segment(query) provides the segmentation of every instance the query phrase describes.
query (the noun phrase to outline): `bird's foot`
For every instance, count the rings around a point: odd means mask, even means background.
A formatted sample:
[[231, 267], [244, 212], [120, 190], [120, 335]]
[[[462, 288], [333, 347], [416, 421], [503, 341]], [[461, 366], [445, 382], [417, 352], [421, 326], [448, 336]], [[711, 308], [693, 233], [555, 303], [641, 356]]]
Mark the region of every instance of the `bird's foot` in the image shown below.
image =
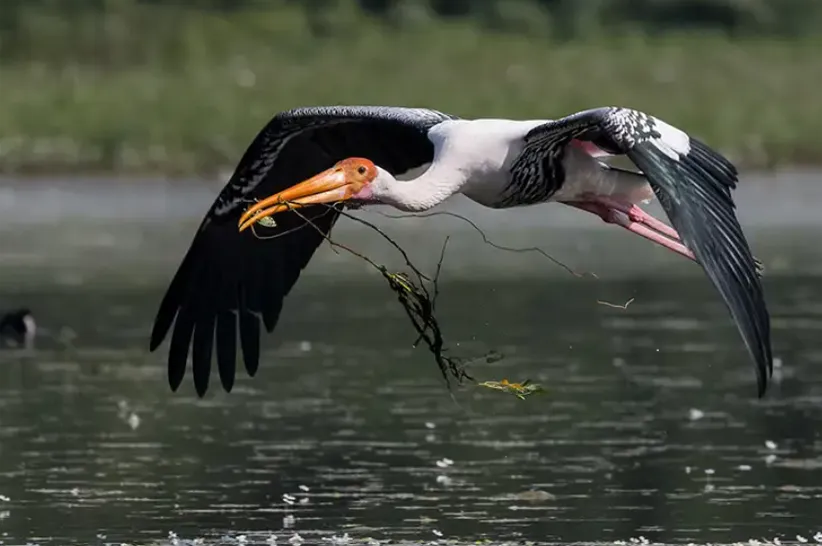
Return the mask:
[[625, 203], [608, 196], [592, 195], [585, 195], [580, 200], [564, 202], [566, 204], [597, 215], [607, 223], [615, 224], [696, 262], [696, 260], [692, 252], [682, 244], [681, 239], [676, 230], [631, 203]]

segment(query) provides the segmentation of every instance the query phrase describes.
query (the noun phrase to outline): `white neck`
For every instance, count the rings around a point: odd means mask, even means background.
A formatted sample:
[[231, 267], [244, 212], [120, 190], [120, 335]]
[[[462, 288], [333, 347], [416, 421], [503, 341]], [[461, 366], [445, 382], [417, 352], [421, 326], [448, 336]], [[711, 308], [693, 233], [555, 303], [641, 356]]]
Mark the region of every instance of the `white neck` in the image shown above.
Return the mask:
[[468, 180], [468, 176], [462, 169], [450, 167], [446, 164], [435, 161], [425, 172], [415, 178], [404, 180], [394, 180], [388, 179], [387, 185], [391, 185], [389, 190], [381, 201], [403, 211], [410, 212], [418, 212], [430, 209], [444, 201], [449, 197], [460, 191], [465, 185]]
[[430, 209], [456, 193], [461, 192], [473, 200], [485, 204], [493, 203], [508, 184], [509, 162], [518, 155], [522, 147], [522, 140], [529, 130], [544, 122], [536, 120], [521, 121], [486, 119], [482, 120], [456, 120], [443, 122], [430, 130], [428, 136], [435, 146], [435, 154], [430, 168], [412, 180], [406, 178], [414, 173], [407, 173], [395, 182], [385, 170], [381, 173], [384, 180], [375, 196], [381, 201], [404, 211], [420, 211]]

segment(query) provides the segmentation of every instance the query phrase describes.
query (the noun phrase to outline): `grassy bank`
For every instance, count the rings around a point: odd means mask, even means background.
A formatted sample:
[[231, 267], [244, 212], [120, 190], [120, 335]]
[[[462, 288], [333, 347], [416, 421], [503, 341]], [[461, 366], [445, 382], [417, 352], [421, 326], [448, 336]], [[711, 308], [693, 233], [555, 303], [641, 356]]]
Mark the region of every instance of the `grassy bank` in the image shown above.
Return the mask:
[[[299, 12], [279, 7], [275, 13], [245, 12], [227, 16], [159, 11], [155, 8], [104, 20], [67, 24], [32, 20], [32, 57], [0, 60], [0, 170], [8, 172], [57, 171], [118, 171], [195, 174], [233, 167], [250, 140], [274, 112], [294, 106], [316, 104], [387, 104], [429, 106], [464, 116], [557, 117], [584, 108], [612, 104], [630, 106], [654, 113], [715, 145], [745, 167], [822, 163], [822, 91], [822, 64], [819, 60], [822, 41], [733, 41], [715, 36], [624, 37], [558, 43], [543, 35], [489, 33], [469, 23], [435, 22], [399, 30], [354, 14], [336, 18], [323, 39], [308, 39], [310, 22]], [[75, 32], [84, 32], [92, 38], [85, 48]], [[62, 39], [68, 53], [60, 56]]]

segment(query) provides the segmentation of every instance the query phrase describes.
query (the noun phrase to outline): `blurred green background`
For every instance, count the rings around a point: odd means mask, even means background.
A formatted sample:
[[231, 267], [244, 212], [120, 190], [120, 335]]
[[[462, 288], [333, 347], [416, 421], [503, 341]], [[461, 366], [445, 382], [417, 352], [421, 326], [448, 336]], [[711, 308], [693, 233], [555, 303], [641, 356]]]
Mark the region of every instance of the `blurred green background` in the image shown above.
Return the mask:
[[822, 153], [818, 139], [822, 125], [822, 3], [818, 0], [358, 0], [187, 0], [1, 0], [0, 19], [0, 172], [122, 172], [164, 174], [210, 174], [232, 168], [254, 135], [275, 112], [296, 106], [319, 104], [387, 104], [431, 107], [468, 117], [558, 117], [580, 109], [612, 104], [646, 110], [704, 139], [747, 168], [819, 163]]

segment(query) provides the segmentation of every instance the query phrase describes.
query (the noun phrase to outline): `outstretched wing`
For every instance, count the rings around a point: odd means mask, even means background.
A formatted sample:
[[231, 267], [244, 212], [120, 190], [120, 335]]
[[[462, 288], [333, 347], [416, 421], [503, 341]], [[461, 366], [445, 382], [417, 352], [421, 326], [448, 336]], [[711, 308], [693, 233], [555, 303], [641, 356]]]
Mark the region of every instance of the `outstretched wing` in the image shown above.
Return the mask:
[[770, 338], [770, 320], [755, 260], [736, 217], [731, 193], [738, 181], [738, 172], [729, 161], [703, 143], [659, 119], [641, 112], [624, 108], [608, 107], [584, 111], [534, 128], [526, 136], [526, 152], [542, 154], [541, 168], [562, 174], [562, 158], [566, 145], [573, 139], [590, 142], [605, 152], [626, 155], [644, 173], [672, 224], [687, 247], [691, 250], [726, 303], [755, 362], [759, 397], [764, 394], [772, 369], [772, 354]]
[[302, 108], [278, 114], [264, 127], [251, 143], [230, 179], [206, 215], [160, 305], [151, 335], [150, 350], [154, 351], [162, 342], [174, 322], [168, 357], [168, 379], [172, 390], [176, 390], [184, 377], [190, 346], [195, 388], [200, 397], [206, 393], [211, 369], [212, 351], [216, 347], [219, 374], [225, 391], [230, 391], [235, 379], [238, 330], [246, 371], [253, 377], [259, 364], [260, 316], [268, 332], [272, 332], [279, 318], [284, 299], [340, 214], [325, 206], [307, 207], [278, 214], [274, 227], [257, 226], [252, 230], [238, 231], [238, 219], [251, 202], [289, 187], [332, 166], [338, 161], [350, 156], [366, 157], [395, 175], [431, 162], [435, 150], [427, 135], [428, 129], [452, 116], [426, 109], [361, 106]]

